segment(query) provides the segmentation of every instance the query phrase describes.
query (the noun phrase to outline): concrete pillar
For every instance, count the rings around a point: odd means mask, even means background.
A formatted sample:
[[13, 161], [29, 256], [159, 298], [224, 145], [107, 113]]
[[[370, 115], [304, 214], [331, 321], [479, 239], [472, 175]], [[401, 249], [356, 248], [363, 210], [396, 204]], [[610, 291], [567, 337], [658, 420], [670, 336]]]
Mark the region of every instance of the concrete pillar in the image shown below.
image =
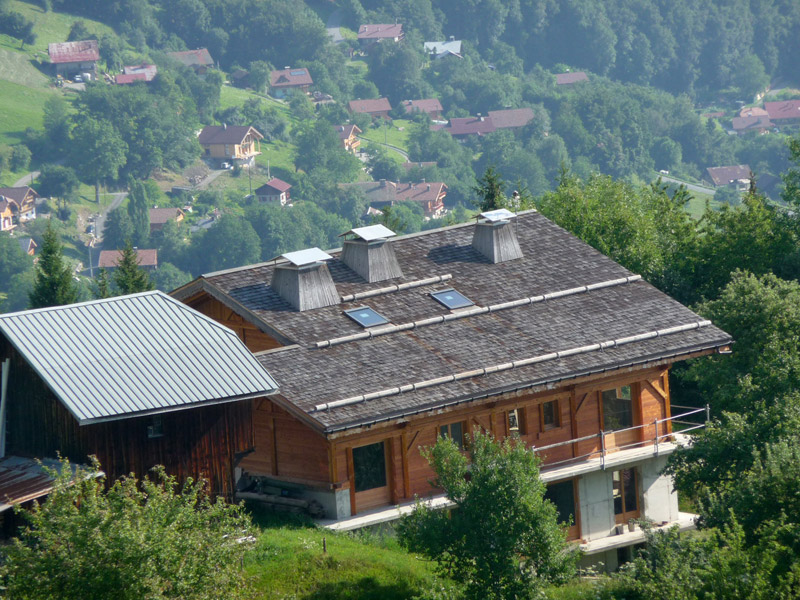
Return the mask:
[[660, 474], [667, 462], [667, 457], [658, 457], [640, 464], [639, 469], [641, 481], [641, 489], [643, 498], [642, 517], [659, 524], [663, 522], [670, 522], [677, 521], [679, 517], [677, 493], [674, 489], [672, 477]]
[[615, 524], [613, 505], [611, 471], [596, 471], [585, 475], [579, 478], [579, 493], [581, 536], [584, 540], [589, 541], [609, 536], [614, 532]]

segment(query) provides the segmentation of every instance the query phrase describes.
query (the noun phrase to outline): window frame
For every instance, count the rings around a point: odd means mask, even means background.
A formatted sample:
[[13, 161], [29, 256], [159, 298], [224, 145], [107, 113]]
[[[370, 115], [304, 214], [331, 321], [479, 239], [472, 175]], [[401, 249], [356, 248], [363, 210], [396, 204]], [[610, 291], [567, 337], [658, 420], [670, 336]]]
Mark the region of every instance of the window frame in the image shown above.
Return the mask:
[[[561, 406], [558, 398], [546, 401], [539, 404], [540, 430], [543, 432], [549, 431], [555, 429], [559, 429], [561, 426]], [[553, 411], [554, 421], [552, 424], [546, 423], [544, 407], [545, 404], [553, 404]]]
[[[388, 452], [386, 440], [381, 441], [351, 448], [353, 469], [353, 493], [356, 494], [386, 487], [389, 485], [389, 477]], [[382, 446], [383, 462], [383, 484], [365, 488], [359, 490], [359, 480], [358, 473], [359, 469], [357, 466], [359, 450], [376, 446], [378, 445]]]
[[[630, 468], [616, 470], [611, 472], [612, 486], [612, 507], [616, 524], [626, 524], [629, 520], [637, 518], [641, 515], [640, 484], [640, 476], [636, 467], [628, 467]], [[621, 512], [617, 512], [616, 505], [616, 498], [614, 494], [614, 477], [619, 473]], [[622, 474], [626, 471], [633, 472], [633, 490], [626, 488], [625, 479]], [[632, 493], [633, 495], [635, 507], [627, 507], [626, 496]]]
[[[456, 421], [437, 426], [437, 439], [441, 437], [446, 437], [453, 440], [461, 451], [464, 449], [464, 445], [467, 421]], [[460, 427], [461, 431], [460, 439], [455, 439], [452, 434], [452, 427], [456, 425]]]
[[[599, 398], [601, 406], [601, 411], [602, 421], [601, 426], [603, 431], [617, 431], [626, 429], [637, 426], [635, 406], [635, 386], [629, 383], [611, 388], [606, 388], [599, 390]], [[615, 397], [614, 402], [629, 402], [628, 406], [629, 424], [621, 423], [619, 427], [609, 429], [609, 423], [607, 423], [607, 417], [612, 416], [616, 419], [620, 411], [616, 410], [613, 415], [607, 415], [607, 406], [611, 403], [605, 399], [605, 395], [609, 392], [615, 392]], [[629, 399], [625, 400], [623, 391], [626, 388], [628, 388]]]
[[[527, 434], [526, 411], [524, 407], [514, 407], [505, 412], [505, 419], [506, 431], [508, 436], [514, 435], [523, 436]], [[515, 416], [515, 419], [517, 424], [516, 427], [512, 427], [511, 422], [511, 418], [512, 412]]]

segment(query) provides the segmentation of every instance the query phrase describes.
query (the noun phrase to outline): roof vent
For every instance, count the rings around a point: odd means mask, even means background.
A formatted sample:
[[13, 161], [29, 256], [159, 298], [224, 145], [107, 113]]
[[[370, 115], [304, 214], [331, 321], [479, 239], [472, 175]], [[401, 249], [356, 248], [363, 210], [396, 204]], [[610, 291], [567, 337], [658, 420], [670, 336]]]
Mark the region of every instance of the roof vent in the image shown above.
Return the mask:
[[305, 250], [283, 254], [279, 258], [285, 259], [288, 263], [276, 265], [272, 276], [271, 287], [287, 302], [300, 312], [337, 304], [341, 301], [327, 266], [324, 261], [330, 260], [332, 257], [318, 248], [312, 248]]
[[353, 235], [352, 239], [345, 239], [343, 244], [342, 261], [355, 272], [368, 282], [377, 282], [404, 276], [388, 238], [397, 235], [385, 226], [378, 224], [371, 226], [351, 229], [342, 236]]
[[523, 256], [514, 228], [510, 221], [516, 216], [506, 208], [480, 213], [475, 226], [472, 243], [472, 247], [494, 264], [520, 258]]

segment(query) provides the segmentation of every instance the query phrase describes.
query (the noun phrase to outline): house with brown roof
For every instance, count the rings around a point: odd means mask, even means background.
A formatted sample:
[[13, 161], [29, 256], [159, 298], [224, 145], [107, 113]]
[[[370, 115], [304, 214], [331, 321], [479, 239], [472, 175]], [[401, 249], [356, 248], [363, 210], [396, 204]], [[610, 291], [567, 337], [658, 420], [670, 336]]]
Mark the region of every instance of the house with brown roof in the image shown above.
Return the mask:
[[524, 108], [498, 110], [494, 111], [489, 111], [488, 115], [497, 129], [511, 129], [523, 127], [529, 123], [534, 119], [534, 114], [532, 109], [528, 107], [522, 107]]
[[166, 53], [169, 57], [183, 65], [192, 69], [197, 73], [201, 75], [206, 73], [208, 69], [213, 68], [214, 62], [209, 52], [206, 48], [199, 48], [197, 49], [184, 51], [172, 52]]
[[741, 134], [752, 131], [756, 131], [760, 133], [764, 133], [768, 130], [773, 128], [774, 124], [770, 120], [768, 116], [756, 115], [758, 116], [744, 116], [734, 117], [732, 120], [732, 128], [736, 133]]
[[515, 214], [503, 210], [483, 213], [473, 222], [399, 237], [381, 224], [343, 232], [342, 248], [327, 252], [314, 248], [285, 254], [272, 261], [205, 275], [173, 292], [173, 296], [220, 323], [231, 326], [278, 383], [279, 393], [259, 403], [253, 411], [254, 448], [237, 463], [243, 473], [239, 490], [266, 484], [298, 499], [314, 499], [324, 507], [326, 528], [347, 530], [393, 520], [413, 510], [415, 498], [445, 509], [449, 500], [430, 484], [433, 474], [422, 452], [443, 435], [461, 446], [471, 432], [489, 432], [499, 439], [520, 438], [541, 460], [541, 476], [570, 536], [590, 559], [614, 568], [625, 549], [644, 541], [644, 532], [628, 523], [637, 519], [683, 530], [694, 528], [694, 515], [681, 512], [670, 475], [663, 473], [668, 456], [692, 438], [672, 422], [691, 421], [703, 427], [706, 411], [671, 407], [669, 377], [671, 365], [690, 358], [729, 351], [731, 336], [533, 210]]
[[388, 98], [383, 97], [376, 99], [365, 99], [353, 100], [348, 103], [348, 110], [352, 113], [360, 113], [367, 114], [374, 118], [381, 117], [388, 119], [392, 108]]
[[373, 45], [385, 41], [398, 42], [404, 39], [403, 24], [362, 24], [358, 29], [357, 37], [362, 49], [367, 49]]
[[436, 167], [437, 163], [434, 161], [419, 161], [417, 162], [404, 162], [401, 166], [408, 172], [415, 168], [419, 168], [419, 169], [431, 167]]
[[236, 126], [224, 124], [219, 126], [215, 125], [205, 126], [198, 136], [198, 140], [203, 150], [203, 156], [207, 159], [212, 159], [222, 162], [230, 162], [247, 168], [252, 165], [256, 156], [260, 154], [260, 141], [264, 136], [252, 126]]
[[149, 209], [150, 232], [153, 233], [162, 230], [165, 224], [169, 221], [173, 220], [178, 223], [184, 220], [185, 216], [184, 211], [176, 207], [168, 207], [164, 208], [153, 208]]
[[25, 222], [36, 218], [36, 200], [40, 197], [34, 189], [29, 186], [19, 186], [15, 187], [0, 187], [0, 195], [13, 200], [17, 203], [19, 211], [18, 217], [20, 222]]
[[447, 126], [441, 129], [448, 132], [454, 137], [465, 137], [471, 135], [486, 135], [493, 132], [497, 129], [491, 117], [480, 115], [474, 117], [465, 117], [451, 118]]
[[578, 71], [576, 72], [569, 72], [556, 74], [556, 84], [564, 86], [571, 85], [585, 81], [588, 81], [588, 77], [586, 73], [582, 71]]
[[800, 100], [786, 100], [788, 101], [765, 102], [764, 107], [771, 121], [777, 125], [791, 125], [800, 123]]
[[444, 214], [444, 199], [447, 194], [447, 186], [442, 182], [437, 182], [401, 183], [393, 182], [383, 179], [377, 182], [362, 182], [339, 184], [341, 188], [354, 188], [359, 189], [364, 193], [369, 205], [374, 208], [378, 209], [404, 202], [413, 202], [420, 205], [426, 218], [438, 218]]
[[336, 125], [334, 128], [342, 144], [342, 147], [347, 151], [356, 154], [361, 144], [358, 134], [362, 133], [362, 131], [356, 124], [349, 124], [345, 125]]
[[[140, 267], [148, 271], [152, 271], [156, 270], [158, 266], [157, 249], [136, 249], [137, 260]], [[98, 267], [107, 269], [108, 271], [118, 268], [118, 263], [122, 256], [122, 250], [102, 250], [99, 256]]]
[[740, 191], [746, 191], [750, 185], [751, 170], [748, 164], [740, 165], [716, 167], [711, 167], [707, 168], [707, 172], [715, 187], [731, 186]]
[[306, 94], [309, 90], [309, 88], [313, 83], [312, 78], [307, 68], [293, 68], [286, 67], [285, 69], [272, 71], [270, 75], [270, 91], [271, 95], [277, 98], [284, 98], [289, 90], [299, 90]]
[[68, 77], [78, 73], [86, 72], [95, 73], [97, 61], [100, 59], [99, 48], [97, 40], [83, 40], [48, 44], [48, 54], [56, 74]]
[[405, 100], [401, 103], [407, 114], [411, 115], [415, 112], [422, 112], [428, 114], [431, 119], [440, 119], [443, 109], [439, 99], [435, 98], [430, 99], [410, 100]]
[[277, 178], [273, 178], [255, 190], [254, 193], [258, 200], [262, 202], [277, 202], [282, 206], [286, 205], [290, 198], [290, 190], [292, 186], [288, 183]]
[[123, 67], [123, 73], [115, 75], [115, 84], [120, 85], [126, 85], [140, 81], [149, 82], [153, 80], [157, 74], [157, 66], [152, 64], [143, 64], [139, 65]]
[[10, 231], [17, 226], [19, 211], [19, 206], [15, 200], [0, 195], [0, 232], [5, 231]]

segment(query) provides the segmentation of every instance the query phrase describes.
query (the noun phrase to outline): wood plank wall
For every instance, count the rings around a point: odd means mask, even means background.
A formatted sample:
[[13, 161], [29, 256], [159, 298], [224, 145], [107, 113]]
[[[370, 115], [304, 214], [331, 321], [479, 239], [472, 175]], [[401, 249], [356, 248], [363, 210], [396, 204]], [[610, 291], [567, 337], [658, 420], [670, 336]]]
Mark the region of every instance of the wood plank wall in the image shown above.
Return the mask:
[[246, 320], [219, 301], [204, 292], [199, 295], [189, 299], [186, 304], [203, 314], [230, 328], [236, 333], [251, 352], [258, 352], [277, 348], [282, 345], [279, 341], [268, 335]]

